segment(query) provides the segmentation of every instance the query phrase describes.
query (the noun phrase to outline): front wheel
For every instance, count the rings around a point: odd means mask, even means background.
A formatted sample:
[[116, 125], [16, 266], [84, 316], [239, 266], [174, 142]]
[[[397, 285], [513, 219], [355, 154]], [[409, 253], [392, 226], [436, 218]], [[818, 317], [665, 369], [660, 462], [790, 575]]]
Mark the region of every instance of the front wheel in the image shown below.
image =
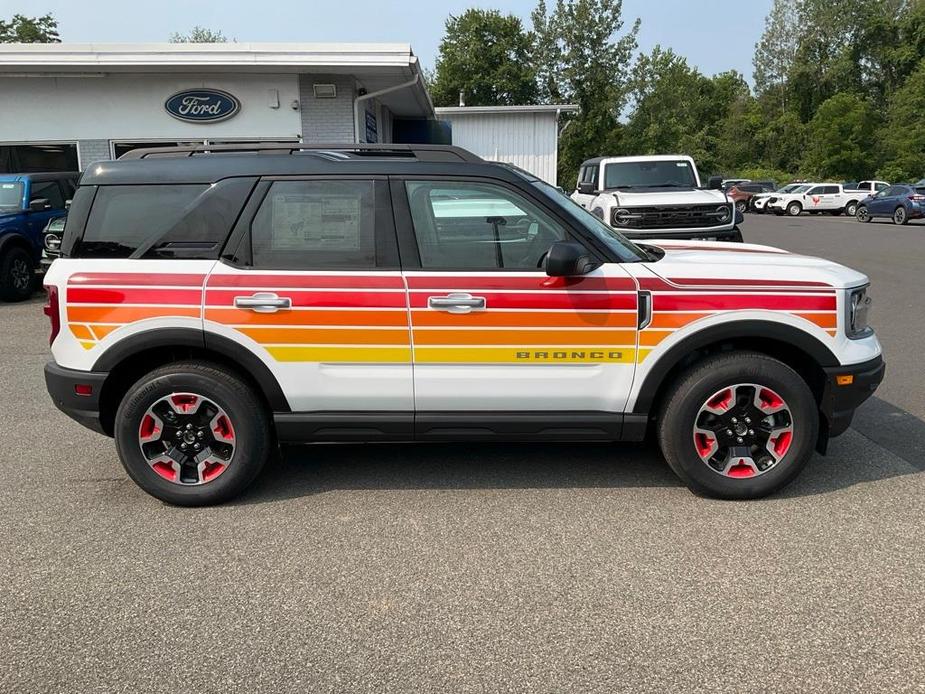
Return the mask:
[[251, 387], [233, 373], [217, 365], [197, 362], [177, 362], [159, 368], [144, 376], [128, 390], [117, 411], [114, 436], [119, 456], [128, 474], [143, 490], [161, 500], [175, 505], [196, 506], [220, 503], [238, 495], [256, 478], [268, 459], [272, 442], [268, 412]]
[[859, 205], [856, 213], [856, 217], [859, 222], [866, 223], [870, 222], [872, 218], [867, 207], [864, 205]]
[[737, 211], [743, 214], [747, 211], [748, 206], [746, 201], [740, 200], [735, 203], [735, 208], [736, 206]]
[[35, 276], [33, 259], [25, 249], [19, 247], [15, 247], [10, 249], [0, 257], [0, 299], [7, 301], [23, 301], [27, 299], [34, 293], [35, 285]]
[[789, 216], [799, 216], [802, 211], [802, 205], [798, 202], [792, 202], [787, 206], [786, 211]]
[[892, 219], [894, 224], [899, 225], [905, 225], [908, 221], [908, 216], [904, 207], [900, 206], [895, 209]]
[[735, 352], [706, 359], [682, 375], [665, 400], [658, 435], [663, 454], [674, 472], [696, 493], [724, 499], [746, 499], [763, 497], [780, 489], [793, 480], [810, 459], [818, 434], [819, 420], [817, 407], [811, 391], [801, 376], [784, 363], [760, 353]]

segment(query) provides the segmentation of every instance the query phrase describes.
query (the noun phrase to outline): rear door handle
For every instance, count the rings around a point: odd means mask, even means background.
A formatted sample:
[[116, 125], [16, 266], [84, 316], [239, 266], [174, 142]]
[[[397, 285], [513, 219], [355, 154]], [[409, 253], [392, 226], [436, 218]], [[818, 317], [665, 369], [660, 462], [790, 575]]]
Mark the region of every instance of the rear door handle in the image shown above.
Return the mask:
[[234, 302], [235, 307], [249, 309], [259, 313], [272, 313], [282, 309], [287, 309], [291, 308], [291, 299], [288, 297], [279, 297], [277, 294], [269, 292], [259, 292], [249, 296], [235, 297]]
[[445, 311], [456, 314], [468, 313], [474, 309], [485, 309], [487, 304], [485, 297], [475, 297], [467, 293], [450, 293], [449, 295], [443, 296], [432, 296], [428, 298], [428, 306], [432, 309]]

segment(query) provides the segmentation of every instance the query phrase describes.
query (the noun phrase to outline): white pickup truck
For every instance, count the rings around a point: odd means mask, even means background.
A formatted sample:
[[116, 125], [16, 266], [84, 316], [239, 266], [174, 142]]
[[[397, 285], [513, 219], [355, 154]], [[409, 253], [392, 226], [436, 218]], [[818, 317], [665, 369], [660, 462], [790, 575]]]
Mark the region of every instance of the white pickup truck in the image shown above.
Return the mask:
[[721, 188], [721, 177], [711, 177], [708, 186], [704, 189], [693, 158], [683, 155], [650, 155], [627, 157], [601, 157], [585, 161], [581, 166], [575, 192], [570, 196], [574, 201], [626, 236], [632, 238], [687, 239], [729, 241], [743, 241], [738, 225], [742, 218]]
[[777, 196], [766, 204], [766, 211], [781, 215], [798, 216], [804, 212], [816, 213], [827, 212], [834, 215], [846, 214], [850, 216], [855, 215], [859, 201], [871, 193], [867, 190], [849, 189], [841, 184], [831, 183], [811, 184], [808, 188], [800, 188]]

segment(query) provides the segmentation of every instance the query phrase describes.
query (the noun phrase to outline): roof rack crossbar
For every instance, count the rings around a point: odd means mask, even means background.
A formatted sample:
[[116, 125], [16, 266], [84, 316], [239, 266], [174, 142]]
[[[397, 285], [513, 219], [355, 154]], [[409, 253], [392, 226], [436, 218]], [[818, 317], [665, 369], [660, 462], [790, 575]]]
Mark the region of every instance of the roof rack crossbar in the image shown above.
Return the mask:
[[201, 144], [164, 147], [150, 147], [134, 149], [122, 155], [118, 159], [144, 159], [149, 157], [172, 156], [193, 156], [199, 154], [238, 152], [252, 152], [260, 154], [291, 154], [302, 151], [315, 152], [353, 152], [357, 154], [373, 154], [407, 156], [413, 156], [422, 161], [446, 161], [454, 159], [465, 162], [483, 162], [482, 158], [460, 147], [448, 145], [422, 144], [406, 144], [356, 143], [342, 144], [274, 143], [233, 143], [229, 144]]

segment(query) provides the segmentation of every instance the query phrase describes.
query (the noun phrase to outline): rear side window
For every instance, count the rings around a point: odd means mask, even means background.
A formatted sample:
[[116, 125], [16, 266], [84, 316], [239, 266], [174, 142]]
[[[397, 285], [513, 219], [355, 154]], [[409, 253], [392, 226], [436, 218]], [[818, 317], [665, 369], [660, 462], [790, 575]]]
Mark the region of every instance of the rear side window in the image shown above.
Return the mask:
[[[72, 255], [79, 257], [125, 258], [130, 257], [204, 259], [215, 259], [257, 179], [251, 178], [232, 178], [213, 184], [100, 186], [98, 190], [83, 234]], [[72, 208], [79, 202], [75, 197]]]
[[377, 267], [376, 216], [378, 186], [381, 195], [387, 195], [384, 183], [371, 180], [296, 180], [292, 181], [274, 181], [252, 222], [250, 235], [252, 264], [257, 267], [285, 269], [312, 269], [341, 268], [364, 269]]
[[824, 194], [838, 194], [840, 189], [836, 186], [826, 186], [824, 189]]

